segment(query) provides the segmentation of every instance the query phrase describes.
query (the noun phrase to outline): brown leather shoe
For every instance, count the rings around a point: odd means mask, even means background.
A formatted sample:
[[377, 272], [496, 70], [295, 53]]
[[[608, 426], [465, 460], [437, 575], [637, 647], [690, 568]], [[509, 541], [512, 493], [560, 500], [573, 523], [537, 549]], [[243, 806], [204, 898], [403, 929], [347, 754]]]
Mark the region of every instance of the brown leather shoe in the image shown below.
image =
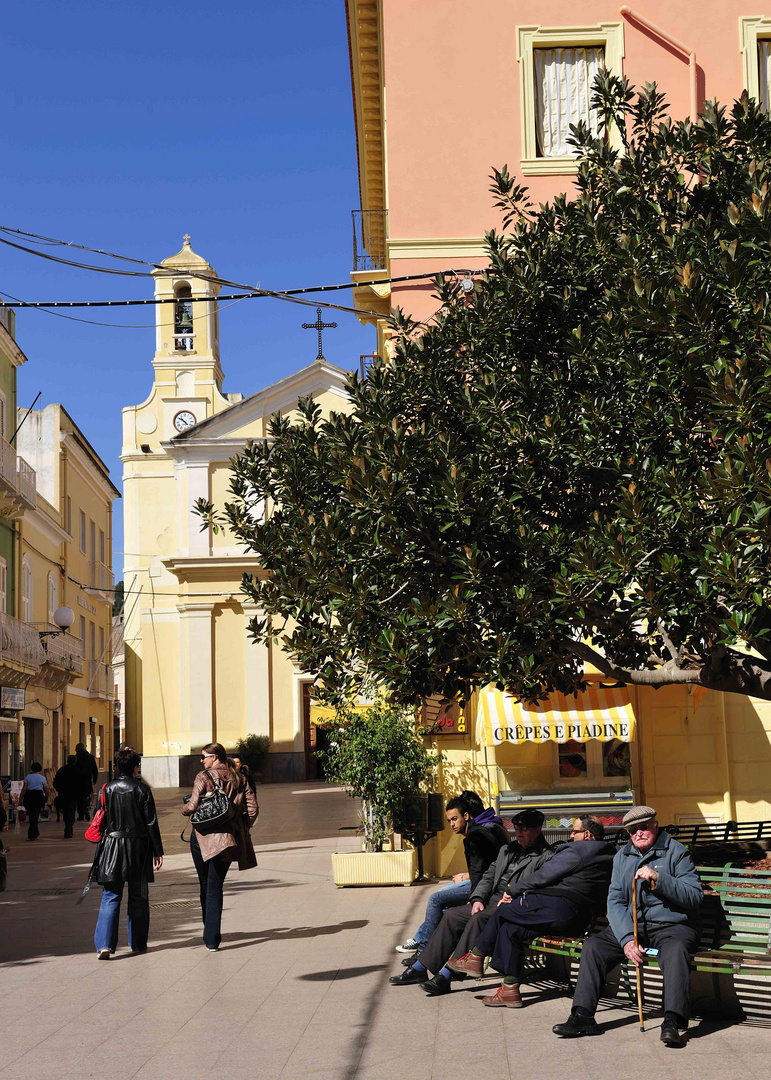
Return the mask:
[[473, 978], [482, 978], [484, 974], [484, 957], [477, 956], [470, 952], [457, 959], [452, 958], [447, 962], [446, 966], [454, 972], [461, 974], [465, 974]]
[[523, 1004], [520, 994], [518, 984], [502, 984], [493, 995], [483, 996], [481, 1000], [485, 1006], [494, 1007], [521, 1008]]

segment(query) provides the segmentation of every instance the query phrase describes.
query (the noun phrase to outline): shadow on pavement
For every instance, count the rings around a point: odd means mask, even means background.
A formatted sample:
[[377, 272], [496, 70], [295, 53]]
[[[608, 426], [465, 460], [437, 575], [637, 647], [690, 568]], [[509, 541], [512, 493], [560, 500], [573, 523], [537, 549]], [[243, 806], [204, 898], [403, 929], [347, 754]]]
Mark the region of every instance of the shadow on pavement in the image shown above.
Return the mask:
[[331, 969], [327, 971], [315, 972], [304, 975], [298, 976], [299, 981], [322, 982], [327, 982], [331, 983], [337, 980], [348, 979], [364, 976], [373, 972], [382, 970], [388, 965], [381, 964], [377, 965], [373, 965], [349, 968]]

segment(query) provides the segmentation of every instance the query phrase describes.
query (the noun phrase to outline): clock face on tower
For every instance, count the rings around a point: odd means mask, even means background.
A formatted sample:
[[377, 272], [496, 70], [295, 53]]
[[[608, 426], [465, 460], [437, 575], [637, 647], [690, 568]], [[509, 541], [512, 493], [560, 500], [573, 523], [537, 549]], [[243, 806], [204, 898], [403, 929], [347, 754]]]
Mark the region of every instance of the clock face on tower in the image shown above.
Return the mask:
[[173, 425], [178, 432], [186, 431], [196, 423], [196, 419], [193, 413], [187, 410], [183, 410], [176, 414], [173, 421]]

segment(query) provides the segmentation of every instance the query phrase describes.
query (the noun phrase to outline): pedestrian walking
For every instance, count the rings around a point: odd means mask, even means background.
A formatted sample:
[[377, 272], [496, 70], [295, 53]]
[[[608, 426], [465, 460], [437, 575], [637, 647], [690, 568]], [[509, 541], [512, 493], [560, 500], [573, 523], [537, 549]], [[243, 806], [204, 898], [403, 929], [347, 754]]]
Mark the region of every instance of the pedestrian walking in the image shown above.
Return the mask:
[[34, 842], [39, 836], [39, 829], [38, 825], [40, 814], [47, 801], [50, 791], [42, 770], [42, 764], [38, 762], [33, 762], [27, 775], [24, 779], [19, 800], [27, 811], [28, 819], [28, 832], [27, 839]]
[[83, 790], [78, 802], [77, 811], [78, 820], [90, 820], [90, 813], [89, 806], [94, 784], [98, 781], [98, 769], [95, 757], [87, 751], [83, 743], [77, 743], [76, 748], [76, 761], [77, 767], [83, 779]]
[[192, 858], [199, 878], [204, 944], [210, 953], [218, 950], [221, 940], [221, 925], [224, 881], [232, 862], [237, 860], [239, 870], [250, 869], [258, 864], [249, 832], [259, 813], [254, 792], [244, 778], [228, 765], [226, 751], [220, 743], [212, 743], [204, 747], [201, 754], [202, 770], [195, 778], [192, 793], [182, 811], [185, 816], [191, 817], [206, 796], [220, 789], [227, 795], [232, 807], [232, 818], [228, 825], [215, 831], [202, 831], [193, 825], [190, 842]]
[[71, 838], [73, 834], [73, 827], [78, 805], [84, 791], [84, 782], [82, 774], [78, 769], [76, 755], [69, 755], [66, 764], [57, 771], [53, 780], [53, 786], [57, 793], [54, 804], [61, 813], [64, 820], [64, 838]]
[[117, 949], [120, 911], [124, 885], [128, 886], [127, 916], [129, 945], [133, 953], [146, 951], [150, 918], [148, 884], [163, 864], [163, 849], [152, 790], [138, 777], [141, 758], [135, 751], [121, 751], [116, 756], [117, 777], [103, 788], [105, 813], [102, 822], [102, 833], [84, 895], [93, 879], [104, 888], [94, 938], [98, 960], [108, 960]]

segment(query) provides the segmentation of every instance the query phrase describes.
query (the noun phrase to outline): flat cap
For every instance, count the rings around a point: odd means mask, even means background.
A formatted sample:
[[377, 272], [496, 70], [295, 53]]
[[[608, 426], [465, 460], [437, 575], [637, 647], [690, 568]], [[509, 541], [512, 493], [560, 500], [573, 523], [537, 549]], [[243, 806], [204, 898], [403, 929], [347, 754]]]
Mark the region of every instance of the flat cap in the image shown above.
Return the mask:
[[533, 808], [529, 808], [521, 811], [512, 819], [512, 826], [531, 827], [542, 827], [545, 821], [545, 815], [540, 811]]
[[656, 810], [649, 806], [643, 805], [639, 806], [635, 806], [626, 813], [622, 821], [623, 827], [627, 828], [632, 825], [637, 825], [652, 819], [656, 818]]

